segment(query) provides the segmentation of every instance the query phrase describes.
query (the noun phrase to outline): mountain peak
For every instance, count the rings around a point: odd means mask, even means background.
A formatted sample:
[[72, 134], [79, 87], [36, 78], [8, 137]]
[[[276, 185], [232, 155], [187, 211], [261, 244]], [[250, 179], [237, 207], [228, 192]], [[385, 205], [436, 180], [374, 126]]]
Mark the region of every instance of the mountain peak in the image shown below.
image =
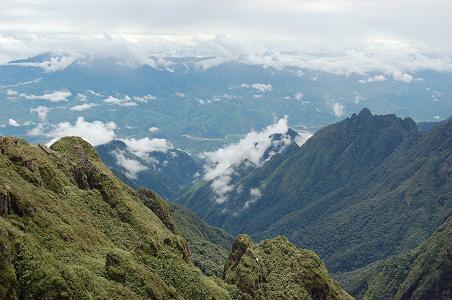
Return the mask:
[[364, 118], [373, 117], [372, 113], [371, 112], [368, 108], [365, 107], [359, 112], [358, 117], [360, 118]]

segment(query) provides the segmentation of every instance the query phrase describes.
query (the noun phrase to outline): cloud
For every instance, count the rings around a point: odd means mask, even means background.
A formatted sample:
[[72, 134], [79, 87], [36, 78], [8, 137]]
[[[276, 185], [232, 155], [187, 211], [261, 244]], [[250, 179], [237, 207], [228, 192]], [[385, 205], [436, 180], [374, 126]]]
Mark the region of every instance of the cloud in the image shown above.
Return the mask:
[[[289, 127], [287, 118], [283, 118], [259, 132], [253, 131], [249, 133], [237, 143], [219, 149], [213, 152], [204, 152], [201, 156], [206, 162], [204, 168], [204, 174], [203, 179], [207, 181], [211, 181], [211, 187], [216, 195], [216, 202], [221, 204], [227, 200], [227, 193], [233, 190], [234, 186], [230, 184], [231, 178], [234, 172], [234, 167], [238, 166], [242, 163], [246, 162], [259, 167], [264, 161], [264, 154], [269, 147], [276, 143], [286, 145], [291, 143], [290, 139], [283, 139], [280, 141], [272, 141], [271, 135], [278, 133], [282, 134], [286, 133]], [[284, 149], [284, 146], [279, 149]]]
[[97, 106], [96, 104], [92, 103], [83, 103], [85, 104], [76, 105], [71, 107], [70, 110], [73, 111], [82, 111], [90, 109]]
[[40, 121], [45, 121], [47, 118], [48, 114], [50, 110], [51, 109], [45, 106], [38, 106], [38, 107], [30, 109], [30, 113], [35, 113], [37, 114]]
[[382, 75], [375, 75], [375, 76], [367, 78], [368, 79], [362, 79], [358, 81], [361, 83], [378, 82], [381, 82], [386, 80], [386, 77]]
[[242, 84], [241, 87], [244, 88], [252, 88], [257, 90], [263, 93], [268, 91], [272, 91], [273, 88], [271, 84], [258, 83], [255, 83], [251, 84]]
[[165, 139], [160, 139], [156, 138], [152, 139], [145, 137], [146, 138], [136, 139], [133, 138], [129, 139], [121, 139], [127, 146], [128, 150], [139, 157], [143, 159], [148, 159], [149, 153], [154, 152], [161, 152], [165, 153], [169, 150], [175, 148], [170, 142]]
[[37, 95], [21, 93], [20, 92], [19, 96], [29, 100], [44, 100], [52, 102], [60, 102], [69, 100], [67, 98], [73, 95], [72, 94], [69, 90], [58, 90], [52, 92], [46, 93], [42, 95]]
[[248, 208], [251, 204], [255, 203], [258, 199], [262, 197], [262, 192], [258, 189], [260, 188], [251, 188], [250, 191], [250, 199], [245, 202], [243, 207], [244, 209]]
[[147, 130], [152, 133], [159, 131], [159, 128], [157, 127], [151, 127]]
[[309, 138], [313, 136], [313, 134], [309, 132], [297, 132], [298, 134], [299, 135], [295, 137], [294, 141], [298, 146], [302, 146]]
[[299, 92], [295, 94], [295, 99], [299, 101], [302, 101], [304, 97], [304, 94], [301, 92]]
[[17, 127], [22, 126], [15, 120], [10, 118], [8, 121], [8, 125], [10, 126]]
[[111, 141], [115, 138], [115, 130], [117, 127], [114, 122], [109, 122], [105, 123], [101, 121], [95, 121], [91, 122], [85, 121], [83, 117], [78, 117], [74, 125], [69, 122], [64, 122], [51, 126], [54, 128], [45, 134], [45, 135], [52, 138], [48, 144], [52, 144], [59, 139], [66, 136], [78, 136], [84, 139], [92, 145], [96, 146], [107, 143]]
[[332, 104], [331, 102], [331, 107], [335, 116], [339, 118], [345, 115], [345, 109], [344, 105], [341, 104], [337, 102], [333, 102]]
[[111, 105], [128, 106], [135, 106], [139, 105], [135, 102], [131, 101], [132, 99], [128, 96], [126, 95], [125, 97], [120, 99], [112, 96], [108, 96], [104, 101], [106, 103]]
[[125, 169], [125, 174], [128, 178], [133, 179], [137, 179], [137, 175], [141, 172], [146, 170], [149, 169], [138, 161], [133, 159], [130, 159], [125, 156], [125, 152], [120, 150], [112, 151], [112, 155], [116, 158], [116, 164], [121, 167]]
[[52, 57], [45, 61], [39, 62], [26, 62], [14, 63], [10, 63], [10, 65], [14, 65], [26, 67], [33, 67], [40, 68], [44, 70], [44, 72], [48, 73], [63, 70], [69, 66], [74, 63], [74, 62], [77, 58], [76, 57], [66, 56], [59, 56], [55, 57]]
[[155, 100], [158, 98], [150, 94], [147, 95], [143, 96], [133, 96], [132, 99], [139, 102], [144, 102], [144, 103], [151, 100]]
[[[146, 65], [160, 69], [171, 70], [175, 63], [173, 57], [197, 57], [183, 66], [206, 69], [229, 62], [241, 63], [281, 69], [291, 67], [331, 73], [341, 75], [359, 74], [363, 76], [378, 73], [387, 78], [405, 82], [413, 81], [413, 74], [422, 70], [432, 70], [440, 72], [452, 72], [452, 37], [449, 50], [438, 47], [444, 43], [434, 45], [420, 41], [414, 42], [410, 39], [396, 38], [390, 35], [370, 36], [362, 40], [335, 46], [331, 43], [317, 42], [318, 37], [312, 37], [304, 42], [289, 38], [283, 42], [279, 40], [286, 35], [279, 35], [275, 42], [268, 36], [255, 40], [244, 38], [239, 34], [231, 35], [209, 33], [205, 34], [171, 35], [149, 34], [144, 34], [44, 34], [40, 35], [24, 34], [0, 35], [0, 63], [7, 63], [6, 57], [18, 59], [51, 51], [66, 53], [55, 57], [78, 57], [87, 61], [93, 57], [116, 57], [119, 64], [135, 67]], [[293, 70], [292, 73], [303, 74], [303, 70]], [[142, 96], [136, 96], [135, 102]]]

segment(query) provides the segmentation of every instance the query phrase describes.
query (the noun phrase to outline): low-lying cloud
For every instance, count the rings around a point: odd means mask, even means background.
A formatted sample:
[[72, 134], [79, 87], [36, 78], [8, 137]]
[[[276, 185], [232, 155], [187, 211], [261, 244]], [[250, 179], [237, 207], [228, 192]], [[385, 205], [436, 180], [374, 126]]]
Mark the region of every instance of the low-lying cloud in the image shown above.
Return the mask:
[[149, 153], [154, 152], [161, 152], [165, 153], [169, 150], [175, 148], [168, 140], [164, 139], [155, 138], [151, 139], [152, 138], [144, 137], [146, 138], [137, 139], [133, 138], [129, 139], [121, 139], [127, 146], [128, 150], [139, 157], [143, 159], [148, 159]]
[[58, 102], [67, 101], [68, 97], [72, 96], [72, 93], [68, 90], [62, 89], [64, 90], [58, 90], [42, 94], [43, 95], [37, 95], [21, 93], [17, 95], [21, 97], [30, 100], [44, 100], [52, 102]]
[[133, 179], [137, 179], [138, 174], [143, 171], [147, 170], [148, 168], [138, 161], [133, 159], [127, 158], [124, 151], [120, 150], [112, 151], [112, 155], [116, 158], [116, 164], [121, 167], [126, 171], [124, 173], [128, 178]]
[[82, 104], [73, 106], [69, 109], [72, 111], [82, 111], [90, 109], [97, 106], [96, 104], [92, 103], [84, 103]]
[[44, 135], [52, 138], [48, 144], [51, 144], [63, 137], [68, 136], [78, 136], [84, 139], [88, 142], [93, 146], [96, 146], [107, 143], [111, 141], [115, 138], [115, 130], [117, 127], [114, 122], [109, 122], [105, 123], [97, 120], [92, 122], [85, 121], [83, 117], [78, 117], [74, 125], [69, 122], [64, 122], [53, 125], [51, 130]]
[[[205, 152], [200, 156], [205, 159], [206, 163], [204, 167], [204, 174], [203, 179], [207, 181], [211, 181], [211, 187], [216, 195], [216, 202], [221, 204], [227, 200], [227, 194], [233, 190], [234, 186], [230, 184], [233, 175], [235, 171], [234, 167], [241, 165], [243, 163], [249, 163], [255, 166], [261, 166], [264, 162], [264, 155], [267, 150], [274, 143], [281, 143], [285, 146], [291, 143], [291, 139], [284, 139], [277, 141], [273, 141], [271, 136], [277, 133], [284, 134], [289, 130], [287, 118], [282, 118], [259, 132], [253, 131], [249, 133], [237, 143], [219, 149], [213, 152]], [[278, 148], [282, 150], [284, 147]]]

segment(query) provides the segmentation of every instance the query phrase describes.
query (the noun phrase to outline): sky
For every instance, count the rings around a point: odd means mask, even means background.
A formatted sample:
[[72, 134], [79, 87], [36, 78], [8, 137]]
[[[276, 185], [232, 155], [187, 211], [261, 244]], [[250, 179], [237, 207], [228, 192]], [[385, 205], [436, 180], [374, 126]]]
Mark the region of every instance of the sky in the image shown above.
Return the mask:
[[452, 0], [297, 0], [167, 0], [163, 1], [143, 0], [96, 0], [61, 0], [57, 1], [43, 0], [0, 0], [0, 59], [13, 58], [47, 48], [64, 50], [68, 47], [76, 47], [85, 41], [107, 37], [121, 38], [125, 41], [169, 48], [174, 44], [181, 45], [193, 45], [194, 40], [197, 46], [218, 36], [225, 36], [247, 47], [258, 47], [283, 50], [303, 49], [304, 51], [331, 52], [383, 43], [409, 43], [426, 52], [443, 53], [452, 54], [452, 19], [450, 15], [452, 8]]

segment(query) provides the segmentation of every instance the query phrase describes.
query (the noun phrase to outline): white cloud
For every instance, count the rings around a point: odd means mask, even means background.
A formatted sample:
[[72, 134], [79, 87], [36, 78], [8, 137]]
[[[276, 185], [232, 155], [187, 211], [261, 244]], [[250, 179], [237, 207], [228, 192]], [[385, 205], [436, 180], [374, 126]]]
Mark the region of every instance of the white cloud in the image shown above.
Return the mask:
[[149, 132], [153, 133], [159, 131], [159, 128], [157, 127], [151, 127], [147, 130], [149, 130]]
[[147, 95], [143, 96], [133, 96], [132, 99], [139, 102], [146, 102], [151, 100], [155, 100], [158, 98], [150, 94]]
[[79, 101], [87, 101], [88, 99], [88, 98], [85, 94], [81, 93], [77, 93], [77, 97]]
[[121, 139], [127, 146], [129, 151], [143, 159], [147, 159], [150, 152], [162, 152], [166, 153], [169, 149], [173, 149], [174, 147], [170, 142], [165, 139], [160, 139], [156, 138], [152, 139], [145, 137], [146, 138], [136, 139], [132, 138], [130, 139]]
[[[234, 187], [230, 184], [231, 178], [234, 172], [234, 167], [239, 165], [244, 162], [250, 163], [256, 166], [260, 166], [263, 162], [263, 156], [267, 149], [275, 142], [271, 139], [271, 135], [277, 133], [285, 134], [288, 129], [288, 122], [287, 118], [283, 118], [259, 132], [253, 131], [249, 133], [236, 144], [229, 145], [212, 152], [205, 152], [200, 156], [205, 159], [206, 163], [204, 167], [204, 174], [203, 179], [207, 181], [211, 181], [211, 188], [217, 194], [216, 203], [224, 203], [227, 199], [227, 193], [231, 191]], [[290, 139], [285, 139], [276, 142], [285, 145], [291, 143]]]
[[22, 126], [15, 120], [10, 118], [8, 121], [8, 125], [10, 126], [17, 127]]
[[35, 113], [37, 114], [40, 121], [45, 121], [47, 118], [48, 114], [50, 110], [51, 109], [45, 106], [38, 106], [38, 107], [30, 109], [30, 113]]
[[272, 91], [273, 88], [271, 84], [258, 83], [255, 83], [251, 84], [243, 84], [239, 87], [244, 88], [252, 88], [257, 90], [263, 93], [268, 91]]
[[96, 104], [92, 103], [83, 103], [85, 104], [76, 105], [71, 107], [70, 110], [73, 111], [82, 111], [90, 109], [97, 106]]
[[46, 135], [45, 129], [43, 124], [38, 124], [37, 126], [28, 131], [27, 130], [27, 135], [32, 136], [41, 136]]
[[112, 96], [108, 96], [104, 101], [106, 103], [110, 104], [110, 105], [129, 106], [135, 106], [139, 105], [135, 102], [131, 101], [132, 100], [129, 96], [125, 96], [125, 97], [120, 99]]
[[114, 131], [117, 127], [114, 122], [109, 122], [105, 123], [101, 121], [95, 121], [91, 122], [85, 121], [83, 117], [78, 117], [74, 125], [69, 122], [65, 122], [59, 123], [53, 126], [52, 130], [45, 134], [53, 139], [47, 144], [51, 144], [59, 139], [66, 136], [78, 136], [88, 141], [91, 145], [96, 146], [107, 143], [111, 141], [115, 138], [115, 131]]
[[368, 79], [362, 79], [358, 81], [361, 83], [378, 82], [381, 82], [386, 80], [386, 77], [383, 75], [375, 75], [375, 76], [367, 78]]
[[255, 203], [258, 199], [262, 197], [262, 192], [258, 189], [260, 188], [251, 188], [250, 191], [250, 199], [245, 202], [243, 207], [244, 209], [248, 208], [251, 204]]
[[14, 90], [9, 89], [6, 91], [6, 95], [10, 97], [14, 97], [18, 95], [19, 94], [18, 92]]
[[133, 179], [137, 179], [137, 175], [141, 172], [147, 170], [148, 168], [136, 160], [127, 158], [124, 151], [117, 150], [112, 152], [116, 159], [116, 164], [121, 167], [125, 169], [125, 174], [128, 178]]
[[102, 97], [103, 95], [101, 93], [91, 90], [87, 90], [86, 92], [94, 96], [98, 97]]
[[341, 104], [337, 102], [333, 102], [332, 104], [331, 102], [331, 107], [335, 116], [337, 117], [341, 117], [345, 115], [345, 109], [344, 105]]
[[366, 98], [358, 93], [356, 92], [355, 91], [354, 101], [352, 101], [356, 104], [358, 104], [365, 100], [366, 100]]
[[299, 101], [302, 101], [304, 97], [304, 94], [301, 92], [299, 92], [295, 94], [295, 99]]
[[43, 94], [44, 95], [35, 95], [22, 93], [18, 95], [29, 100], [44, 100], [52, 102], [60, 102], [69, 100], [67, 98], [73, 95], [72, 94], [69, 90], [63, 90], [59, 90]]
[[13, 63], [10, 65], [17, 65], [27, 67], [34, 67], [43, 69], [44, 71], [48, 73], [62, 70], [66, 68], [70, 65], [77, 59], [76, 57], [66, 56], [55, 56], [57, 57], [53, 57], [49, 58], [49, 60], [41, 62], [31, 62]]
[[297, 132], [298, 134], [299, 135], [295, 137], [294, 141], [298, 146], [302, 146], [309, 138], [313, 136], [313, 134], [312, 133], [303, 131], [304, 132]]

